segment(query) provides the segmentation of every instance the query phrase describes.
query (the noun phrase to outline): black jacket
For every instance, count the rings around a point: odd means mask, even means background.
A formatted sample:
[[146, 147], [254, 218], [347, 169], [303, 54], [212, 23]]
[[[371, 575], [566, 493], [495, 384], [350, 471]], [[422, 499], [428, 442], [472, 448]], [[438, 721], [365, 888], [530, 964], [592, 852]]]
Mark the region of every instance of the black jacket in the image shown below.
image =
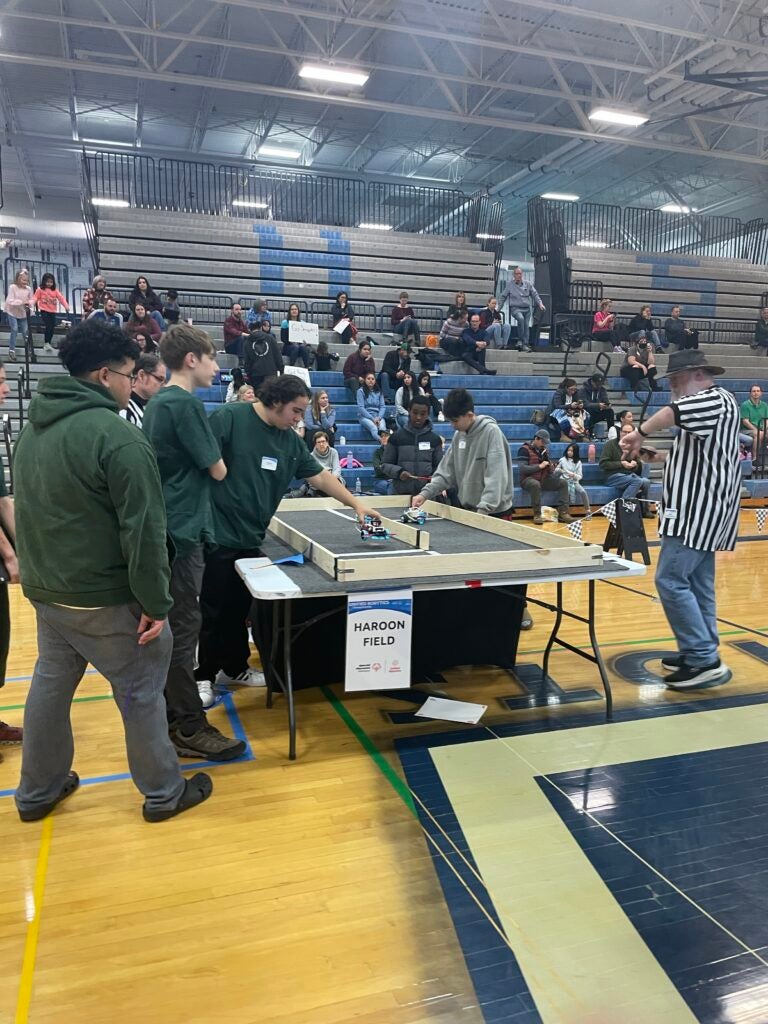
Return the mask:
[[410, 371], [411, 359], [407, 356], [401, 359], [398, 349], [394, 349], [387, 352], [384, 358], [382, 366], [381, 373], [387, 373], [392, 381], [395, 377], [397, 371]]
[[354, 320], [354, 312], [351, 305], [349, 304], [343, 308], [335, 302], [331, 314], [334, 327], [340, 320], [345, 319]]
[[605, 386], [594, 387], [591, 381], [588, 381], [578, 389], [574, 398], [582, 401], [587, 409], [591, 406], [597, 407], [600, 403], [610, 404], [610, 400]]
[[284, 363], [273, 334], [262, 331], [257, 331], [251, 335], [244, 345], [244, 371], [246, 378], [250, 383], [282, 372], [284, 368]]
[[394, 481], [394, 494], [411, 495], [419, 493], [425, 485], [426, 480], [399, 480], [400, 473], [404, 471], [411, 473], [418, 477], [431, 477], [439, 464], [443, 453], [441, 439], [433, 430], [431, 423], [428, 419], [420, 430], [415, 430], [408, 425], [397, 430], [391, 437], [384, 449], [382, 471], [386, 476]]

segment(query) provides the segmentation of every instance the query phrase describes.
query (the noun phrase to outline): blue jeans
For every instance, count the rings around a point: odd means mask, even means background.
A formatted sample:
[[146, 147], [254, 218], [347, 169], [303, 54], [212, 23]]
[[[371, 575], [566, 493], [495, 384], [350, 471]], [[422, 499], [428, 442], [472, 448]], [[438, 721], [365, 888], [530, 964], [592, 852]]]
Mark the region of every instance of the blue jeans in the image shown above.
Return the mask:
[[403, 337], [403, 339], [407, 339], [409, 335], [413, 335], [414, 339], [414, 343], [418, 345], [420, 342], [420, 332], [418, 324], [416, 320], [412, 318], [406, 318], [396, 325], [393, 329], [395, 333]]
[[395, 377], [395, 384], [394, 386], [388, 372], [381, 371], [379, 375], [379, 386], [386, 402], [390, 403], [394, 402], [395, 394], [395, 386], [400, 387], [400, 381]]
[[517, 325], [518, 335], [518, 348], [528, 344], [529, 336], [529, 323], [530, 311], [527, 309], [509, 309], [510, 321], [514, 320]]
[[486, 328], [485, 334], [485, 338], [491, 348], [503, 348], [508, 345], [511, 332], [511, 325], [499, 322], [495, 322]]
[[375, 494], [382, 495], [389, 495], [393, 493], [392, 488], [392, 481], [384, 479], [375, 479], [373, 485], [373, 490]]
[[689, 666], [700, 667], [714, 663], [717, 659], [719, 642], [716, 613], [715, 584], [715, 553], [710, 551], [700, 551], [685, 545], [680, 538], [662, 536], [660, 553], [655, 578], [656, 588], [665, 612], [678, 644], [678, 650]]
[[380, 440], [378, 433], [380, 427], [369, 418], [358, 416], [358, 421], [364, 429], [369, 432], [373, 440], [378, 442]]
[[646, 498], [650, 485], [650, 480], [640, 476], [635, 473], [623, 473], [617, 472], [611, 474], [607, 477], [606, 484], [619, 490], [621, 498], [630, 499], [638, 496]]
[[25, 320], [22, 318], [17, 318], [6, 312], [6, 317], [8, 321], [10, 329], [9, 340], [9, 351], [15, 351], [16, 345], [16, 341], [19, 330], [19, 324], [24, 324]]
[[160, 327], [161, 331], [165, 331], [167, 328], [166, 322], [159, 311], [155, 310], [154, 311], [150, 311], [150, 315]]

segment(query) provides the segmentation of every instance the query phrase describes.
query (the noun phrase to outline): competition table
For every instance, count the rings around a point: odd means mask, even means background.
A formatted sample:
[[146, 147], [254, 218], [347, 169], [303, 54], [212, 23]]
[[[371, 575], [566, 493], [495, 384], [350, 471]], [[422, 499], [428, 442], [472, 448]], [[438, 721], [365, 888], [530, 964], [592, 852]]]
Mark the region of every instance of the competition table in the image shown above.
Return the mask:
[[[267, 680], [267, 706], [271, 708], [276, 687], [287, 697], [290, 760], [296, 758], [296, 716], [294, 691], [301, 686], [337, 682], [344, 677], [347, 597], [357, 593], [409, 587], [413, 590], [412, 679], [427, 678], [450, 666], [488, 664], [514, 668], [523, 607], [526, 601], [555, 613], [543, 660], [543, 679], [547, 677], [550, 654], [555, 644], [595, 664], [605, 692], [607, 718], [612, 716], [611, 688], [596, 636], [595, 582], [644, 574], [646, 567], [604, 552], [600, 547], [514, 523], [495, 520], [428, 502], [429, 518], [421, 531], [394, 521], [409, 503], [405, 497], [372, 499], [371, 505], [396, 534], [387, 542], [363, 541], [352, 512], [331, 499], [284, 500], [262, 544], [263, 559], [239, 559], [237, 569], [254, 599], [252, 610], [253, 635], [261, 654]], [[588, 582], [587, 615], [580, 614], [564, 605], [564, 583], [579, 581]], [[588, 627], [589, 647], [578, 647], [559, 636], [565, 619], [575, 620]], [[527, 598], [527, 585], [555, 583], [555, 603]], [[300, 552], [305, 558], [304, 564], [270, 564]]]

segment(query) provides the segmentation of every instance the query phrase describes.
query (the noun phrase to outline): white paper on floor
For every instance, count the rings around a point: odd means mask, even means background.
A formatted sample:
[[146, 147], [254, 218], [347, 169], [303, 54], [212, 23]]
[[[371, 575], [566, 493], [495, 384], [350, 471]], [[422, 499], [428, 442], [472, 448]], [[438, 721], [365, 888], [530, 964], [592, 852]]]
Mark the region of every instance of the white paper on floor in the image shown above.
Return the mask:
[[421, 717], [472, 724], [477, 724], [487, 709], [487, 705], [453, 700], [430, 696], [415, 714], [417, 717]]

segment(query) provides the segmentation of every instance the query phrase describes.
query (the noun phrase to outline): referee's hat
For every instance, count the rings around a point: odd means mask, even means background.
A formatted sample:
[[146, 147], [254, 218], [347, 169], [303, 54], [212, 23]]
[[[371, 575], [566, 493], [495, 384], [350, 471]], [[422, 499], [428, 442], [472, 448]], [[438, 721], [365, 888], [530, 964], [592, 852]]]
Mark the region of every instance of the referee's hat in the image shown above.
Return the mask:
[[694, 372], [698, 370], [702, 370], [714, 376], [724, 374], [726, 369], [721, 366], [711, 365], [704, 354], [700, 350], [689, 349], [674, 352], [670, 355], [666, 372], [660, 377], [667, 377], [679, 372]]

